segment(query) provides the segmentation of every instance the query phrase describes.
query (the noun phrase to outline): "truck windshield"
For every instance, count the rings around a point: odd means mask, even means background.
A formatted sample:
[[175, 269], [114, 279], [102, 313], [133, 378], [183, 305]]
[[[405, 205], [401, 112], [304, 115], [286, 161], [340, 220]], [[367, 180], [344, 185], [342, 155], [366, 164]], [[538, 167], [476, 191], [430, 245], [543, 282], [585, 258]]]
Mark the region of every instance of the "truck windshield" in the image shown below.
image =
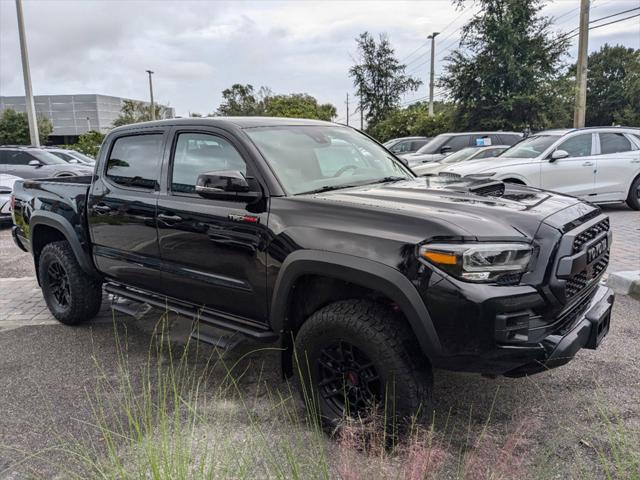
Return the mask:
[[263, 155], [287, 191], [292, 194], [301, 194], [380, 182], [413, 178], [413, 174], [397, 160], [380, 146], [365, 136], [350, 128], [335, 126], [273, 126], [248, 128], [245, 131]]
[[500, 158], [534, 158], [538, 156], [542, 153], [557, 140], [561, 137], [558, 135], [537, 135], [526, 138], [503, 152], [500, 156]]

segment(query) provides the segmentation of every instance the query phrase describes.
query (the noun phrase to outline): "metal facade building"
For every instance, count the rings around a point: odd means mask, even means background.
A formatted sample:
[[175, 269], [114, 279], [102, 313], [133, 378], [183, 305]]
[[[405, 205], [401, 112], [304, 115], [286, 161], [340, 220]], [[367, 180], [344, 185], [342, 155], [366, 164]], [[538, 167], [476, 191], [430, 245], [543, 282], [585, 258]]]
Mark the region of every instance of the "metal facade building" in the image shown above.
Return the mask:
[[[53, 125], [53, 130], [50, 136], [57, 139], [63, 137], [75, 137], [90, 130], [96, 130], [106, 134], [113, 126], [113, 122], [119, 115], [124, 98], [97, 94], [81, 94], [79, 95], [43, 95], [35, 96], [35, 108], [38, 115], [42, 115], [50, 119]], [[20, 112], [26, 112], [25, 96], [0, 96], [0, 113], [6, 109], [10, 108]], [[174, 117], [174, 108], [165, 107], [167, 111], [167, 118]], [[142, 102], [148, 106], [149, 102]]]

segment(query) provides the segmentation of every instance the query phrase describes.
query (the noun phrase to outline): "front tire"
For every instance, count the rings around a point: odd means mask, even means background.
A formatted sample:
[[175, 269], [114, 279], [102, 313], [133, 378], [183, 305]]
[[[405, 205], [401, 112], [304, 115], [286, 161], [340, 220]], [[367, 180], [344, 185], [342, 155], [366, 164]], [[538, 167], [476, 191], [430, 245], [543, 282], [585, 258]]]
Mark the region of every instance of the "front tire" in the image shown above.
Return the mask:
[[629, 207], [634, 210], [640, 210], [640, 176], [638, 176], [633, 181], [627, 197], [626, 202]]
[[432, 375], [429, 363], [421, 352], [414, 335], [400, 316], [386, 306], [365, 300], [355, 299], [336, 302], [328, 305], [312, 314], [302, 326], [295, 339], [296, 369], [297, 380], [309, 409], [310, 397], [325, 429], [332, 434], [345, 418], [360, 419], [368, 418], [373, 413], [383, 416], [394, 430], [412, 417], [424, 417], [431, 414]]
[[68, 241], [58, 241], [46, 245], [41, 252], [38, 267], [39, 277], [44, 298], [47, 305], [53, 316], [63, 324], [74, 325], [94, 317], [100, 309], [102, 298], [102, 287], [101, 283], [84, 272], [79, 265]]

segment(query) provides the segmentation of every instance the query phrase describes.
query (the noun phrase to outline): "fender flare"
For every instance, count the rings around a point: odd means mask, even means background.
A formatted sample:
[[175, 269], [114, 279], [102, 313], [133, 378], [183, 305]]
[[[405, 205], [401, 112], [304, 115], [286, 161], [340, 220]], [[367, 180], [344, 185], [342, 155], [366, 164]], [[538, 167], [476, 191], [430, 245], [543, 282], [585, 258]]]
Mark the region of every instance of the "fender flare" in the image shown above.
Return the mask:
[[441, 355], [441, 347], [438, 336], [426, 307], [415, 286], [400, 271], [379, 262], [351, 255], [313, 250], [299, 250], [290, 254], [283, 263], [277, 278], [272, 296], [270, 320], [272, 329], [282, 334], [286, 332], [286, 318], [289, 296], [295, 281], [303, 275], [319, 275], [339, 279], [383, 293], [397, 304], [405, 316], [420, 345], [423, 352], [432, 362]]
[[33, 237], [38, 225], [44, 225], [55, 229], [63, 235], [70, 245], [77, 261], [84, 272], [96, 278], [101, 278], [92, 261], [90, 254], [83, 249], [77, 234], [68, 220], [61, 215], [47, 211], [37, 211], [32, 214], [29, 222], [30, 228], [30, 239], [32, 252], [35, 260], [34, 238]]

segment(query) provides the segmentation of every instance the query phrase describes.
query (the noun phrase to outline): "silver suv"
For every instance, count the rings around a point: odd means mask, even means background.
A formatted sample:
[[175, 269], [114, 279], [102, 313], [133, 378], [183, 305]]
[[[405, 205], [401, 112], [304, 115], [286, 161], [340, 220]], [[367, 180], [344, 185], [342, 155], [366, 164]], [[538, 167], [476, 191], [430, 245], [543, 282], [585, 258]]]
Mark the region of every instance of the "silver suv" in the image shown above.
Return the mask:
[[29, 179], [36, 178], [88, 175], [93, 174], [93, 168], [87, 165], [81, 164], [71, 164], [44, 149], [32, 147], [18, 146], [0, 146], [0, 174], [7, 174]]

